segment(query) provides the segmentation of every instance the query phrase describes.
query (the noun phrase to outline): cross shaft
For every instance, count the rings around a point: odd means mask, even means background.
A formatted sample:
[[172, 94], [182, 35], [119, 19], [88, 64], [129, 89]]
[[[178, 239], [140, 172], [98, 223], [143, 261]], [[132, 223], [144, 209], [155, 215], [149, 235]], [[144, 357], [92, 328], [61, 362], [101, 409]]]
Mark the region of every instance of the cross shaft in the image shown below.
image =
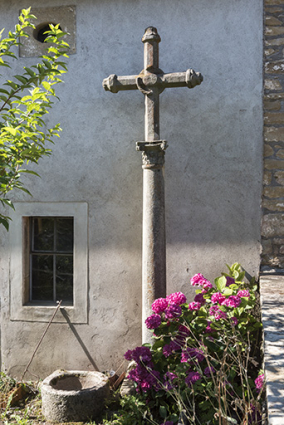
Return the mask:
[[102, 81], [104, 89], [113, 93], [125, 90], [138, 90], [145, 95], [145, 142], [136, 142], [136, 149], [142, 151], [143, 185], [143, 242], [142, 265], [142, 337], [143, 343], [150, 342], [152, 334], [144, 326], [145, 319], [152, 314], [151, 306], [155, 298], [166, 297], [166, 251], [165, 218], [164, 174], [163, 170], [165, 150], [167, 146], [167, 142], [160, 139], [159, 114], [159, 96], [165, 88], [185, 87], [192, 88], [202, 83], [203, 78], [201, 74], [189, 68], [186, 72], [164, 73], [159, 67], [159, 44], [161, 40], [156, 28], [148, 27], [145, 31], [142, 41], [144, 45], [144, 68], [139, 75], [119, 76], [113, 74]]

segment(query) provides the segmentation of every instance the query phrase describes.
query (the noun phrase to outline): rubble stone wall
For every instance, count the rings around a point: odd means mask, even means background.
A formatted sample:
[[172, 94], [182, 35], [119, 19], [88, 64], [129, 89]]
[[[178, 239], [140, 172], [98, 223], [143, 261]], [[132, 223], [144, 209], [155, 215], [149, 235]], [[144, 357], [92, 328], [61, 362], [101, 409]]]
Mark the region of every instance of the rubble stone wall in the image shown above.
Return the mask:
[[264, 170], [263, 193], [262, 256], [262, 267], [267, 266], [275, 268], [284, 268], [284, 0], [264, 0], [265, 19], [264, 28], [264, 146]]

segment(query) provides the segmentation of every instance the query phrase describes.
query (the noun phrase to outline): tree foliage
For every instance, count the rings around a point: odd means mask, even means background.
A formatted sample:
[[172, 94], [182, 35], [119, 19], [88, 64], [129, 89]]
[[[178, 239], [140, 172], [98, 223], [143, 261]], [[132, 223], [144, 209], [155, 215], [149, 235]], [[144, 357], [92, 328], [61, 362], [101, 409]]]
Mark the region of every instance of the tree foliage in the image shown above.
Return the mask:
[[[50, 30], [46, 39], [47, 45], [46, 53], [39, 58], [37, 63], [28, 68], [24, 66], [21, 75], [15, 75], [7, 80], [0, 75], [0, 199], [2, 206], [14, 207], [12, 202], [9, 198], [9, 193], [14, 189], [19, 189], [29, 194], [31, 194], [22, 181], [22, 173], [27, 173], [38, 175], [35, 171], [27, 170], [26, 166], [29, 162], [38, 163], [39, 159], [51, 153], [51, 149], [46, 146], [46, 142], [53, 142], [54, 137], [59, 136], [60, 124], [47, 128], [44, 120], [50, 109], [56, 96], [55, 91], [55, 86], [62, 81], [62, 74], [67, 71], [66, 64], [63, 59], [68, 56], [66, 52], [69, 46], [63, 39], [64, 34], [58, 25], [50, 25]], [[16, 59], [15, 47], [20, 45], [20, 37], [29, 37], [25, 30], [29, 27], [35, 28], [31, 21], [37, 18], [30, 13], [30, 8], [22, 10], [14, 32], [10, 31], [6, 38], [1, 38], [4, 30], [0, 31], [0, 67], [12, 68], [10, 62]], [[10, 217], [0, 213], [0, 222], [8, 231]]]

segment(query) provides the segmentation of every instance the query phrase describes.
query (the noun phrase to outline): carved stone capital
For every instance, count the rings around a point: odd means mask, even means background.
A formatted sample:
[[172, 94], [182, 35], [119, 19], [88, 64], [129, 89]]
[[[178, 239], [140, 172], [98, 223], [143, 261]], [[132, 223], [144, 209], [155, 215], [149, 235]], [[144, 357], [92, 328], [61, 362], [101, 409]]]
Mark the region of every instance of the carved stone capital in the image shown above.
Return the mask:
[[136, 142], [136, 150], [142, 152], [142, 169], [155, 169], [162, 168], [164, 164], [165, 149], [167, 148], [167, 143], [164, 139], [151, 142]]

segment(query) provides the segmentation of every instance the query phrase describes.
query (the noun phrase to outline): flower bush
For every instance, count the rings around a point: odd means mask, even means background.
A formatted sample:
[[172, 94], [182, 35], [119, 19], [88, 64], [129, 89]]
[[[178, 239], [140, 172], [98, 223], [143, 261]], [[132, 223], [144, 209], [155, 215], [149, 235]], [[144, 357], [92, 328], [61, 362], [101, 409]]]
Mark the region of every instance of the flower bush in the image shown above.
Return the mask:
[[[224, 273], [214, 281], [214, 286], [201, 274], [197, 274], [191, 278], [191, 284], [197, 288], [195, 300], [187, 304], [185, 295], [180, 292], [156, 300], [152, 306], [153, 314], [146, 321], [147, 328], [153, 330], [153, 344], [140, 347], [127, 351], [124, 358], [136, 361], [136, 366], [130, 371], [128, 378], [133, 381], [136, 389], [136, 396], [124, 400], [124, 413], [115, 419], [115, 423], [126, 424], [143, 424], [148, 422], [171, 425], [178, 423], [210, 425], [237, 424], [258, 424], [261, 420], [261, 400], [263, 392], [264, 376], [253, 354], [253, 347], [257, 344], [259, 331], [261, 324], [252, 313], [255, 303], [257, 286], [254, 279], [249, 283], [244, 282], [245, 274], [237, 262], [229, 268], [229, 273]], [[140, 408], [133, 409], [133, 403]], [[127, 403], [132, 407], [127, 410]]]

